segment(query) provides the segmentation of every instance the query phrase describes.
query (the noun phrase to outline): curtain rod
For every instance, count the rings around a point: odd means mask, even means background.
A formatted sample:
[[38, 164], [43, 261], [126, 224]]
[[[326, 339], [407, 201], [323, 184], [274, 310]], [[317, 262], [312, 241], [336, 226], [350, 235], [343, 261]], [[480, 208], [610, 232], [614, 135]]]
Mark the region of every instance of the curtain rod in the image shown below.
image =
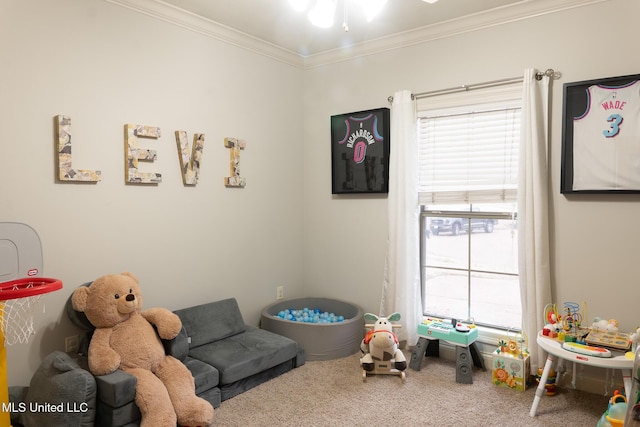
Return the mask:
[[[521, 82], [523, 81], [523, 77], [513, 77], [509, 78], [503, 79], [468, 85], [464, 85], [450, 88], [414, 94], [411, 95], [412, 99], [416, 99], [442, 95], [461, 92], [465, 92], [470, 90], [487, 88]], [[535, 75], [536, 80], [540, 80], [546, 76], [555, 79], [560, 78], [560, 73], [555, 71], [552, 69], [548, 69], [543, 72], [537, 72]], [[393, 103], [393, 96], [388, 96], [388, 102]]]

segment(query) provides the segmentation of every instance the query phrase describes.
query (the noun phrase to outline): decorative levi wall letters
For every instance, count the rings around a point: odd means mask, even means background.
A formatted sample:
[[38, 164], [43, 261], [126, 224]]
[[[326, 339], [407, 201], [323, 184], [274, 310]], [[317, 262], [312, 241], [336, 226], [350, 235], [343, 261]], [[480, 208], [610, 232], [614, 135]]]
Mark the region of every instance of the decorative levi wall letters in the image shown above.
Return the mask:
[[189, 143], [187, 139], [187, 133], [184, 131], [176, 131], [175, 135], [178, 148], [183, 182], [184, 185], [196, 185], [199, 175], [200, 164], [203, 151], [205, 136], [204, 134], [194, 134], [194, 139], [192, 147], [190, 151]]
[[96, 182], [100, 181], [101, 172], [92, 170], [82, 169], [73, 169], [72, 164], [71, 126], [71, 118], [63, 115], [59, 115], [55, 117], [55, 123], [57, 147], [57, 176], [59, 181], [90, 182]]
[[245, 148], [246, 144], [245, 140], [240, 140], [236, 138], [225, 138], [225, 147], [230, 148], [230, 176], [224, 179], [225, 186], [230, 187], [244, 187], [246, 184], [246, 179], [240, 176], [240, 156], [241, 150]]
[[125, 162], [125, 183], [156, 184], [162, 182], [162, 176], [158, 173], [142, 173], [138, 171], [138, 160], [149, 161], [153, 161], [157, 158], [157, 154], [155, 150], [142, 149], [138, 148], [138, 137], [156, 139], [160, 137], [160, 127], [127, 124], [125, 127], [125, 151], [126, 155]]
[[[125, 158], [125, 184], [158, 184], [162, 182], [162, 174], [154, 172], [139, 172], [138, 167], [138, 161], [154, 161], [157, 157], [157, 151], [138, 147], [139, 138], [148, 139], [159, 139], [161, 135], [160, 127], [130, 124], [126, 124], [124, 128], [125, 132], [124, 144]], [[101, 180], [101, 172], [99, 171], [72, 168], [71, 120], [69, 116], [59, 115], [55, 117], [57, 165], [56, 165], [58, 181], [69, 182], [96, 182]], [[198, 181], [205, 139], [205, 135], [201, 133], [195, 133], [193, 139], [193, 146], [189, 144], [186, 131], [175, 131], [175, 135], [181, 172], [184, 186], [195, 186]], [[224, 145], [230, 149], [230, 176], [224, 178], [224, 185], [228, 187], [243, 187], [247, 184], [245, 178], [240, 176], [240, 151], [246, 147], [246, 141], [235, 138], [225, 138]]]

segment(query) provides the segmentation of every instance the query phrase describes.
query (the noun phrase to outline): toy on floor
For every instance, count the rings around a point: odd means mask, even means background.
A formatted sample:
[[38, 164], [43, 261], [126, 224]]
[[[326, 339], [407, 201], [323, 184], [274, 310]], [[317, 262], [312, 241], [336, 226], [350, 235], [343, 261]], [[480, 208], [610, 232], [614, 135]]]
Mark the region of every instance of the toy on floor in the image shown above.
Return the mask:
[[396, 312], [387, 317], [379, 317], [375, 314], [365, 313], [364, 317], [367, 322], [375, 322], [364, 325], [370, 329], [361, 343], [361, 350], [363, 354], [360, 362], [363, 369], [362, 373], [363, 381], [366, 381], [367, 374], [380, 374], [399, 375], [404, 383], [406, 377], [405, 370], [407, 366], [406, 358], [403, 353], [399, 348], [397, 336], [393, 331], [393, 328], [401, 327], [401, 325], [391, 323], [400, 320], [401, 315]]
[[105, 375], [120, 369], [136, 377], [137, 381], [135, 401], [141, 412], [141, 427], [156, 426], [208, 426], [213, 420], [213, 408], [209, 402], [196, 396], [194, 378], [186, 366], [176, 358], [166, 355], [161, 339], [174, 339], [183, 327], [177, 315], [164, 308], [153, 308], [141, 311], [142, 297], [137, 278], [131, 272], [103, 276], [97, 279], [89, 286], [79, 287], [72, 296], [72, 303], [75, 310], [84, 312], [88, 319], [96, 328], [91, 339], [88, 351], [89, 370], [95, 375]]
[[[547, 380], [545, 384], [545, 394], [548, 396], [552, 396], [556, 395], [557, 391], [557, 382], [556, 384], [557, 375], [555, 371], [551, 369], [548, 375]], [[539, 384], [543, 372], [543, 368], [539, 368], [535, 377], [537, 383]]]
[[628, 405], [626, 397], [616, 390], [609, 402], [608, 407], [597, 423], [596, 427], [623, 427]]

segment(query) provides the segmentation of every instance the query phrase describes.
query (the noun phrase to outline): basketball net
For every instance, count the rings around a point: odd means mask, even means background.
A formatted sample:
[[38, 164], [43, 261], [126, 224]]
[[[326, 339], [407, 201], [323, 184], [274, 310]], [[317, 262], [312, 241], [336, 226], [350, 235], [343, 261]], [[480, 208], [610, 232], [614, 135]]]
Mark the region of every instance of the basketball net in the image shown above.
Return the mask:
[[[6, 345], [17, 343], [26, 343], [35, 332], [33, 325], [34, 308], [41, 295], [62, 288], [62, 282], [56, 279], [28, 277], [7, 282], [0, 283], [0, 401], [3, 409], [9, 408], [8, 384], [6, 355]], [[0, 426], [11, 426], [10, 417], [10, 411], [0, 410]]]
[[18, 343], [22, 344], [27, 343], [31, 336], [35, 335], [33, 310], [39, 300], [41, 295], [26, 297], [4, 301], [0, 301], [0, 328], [4, 337], [5, 345], [12, 345]]
[[[41, 295], [34, 295], [36, 296], [25, 297], [3, 301], [0, 301], [0, 402], [9, 403], [6, 355], [6, 345], [12, 345], [16, 343], [27, 343], [31, 336], [36, 334], [33, 325], [33, 309], [39, 300]], [[11, 426], [10, 416], [10, 412], [0, 412], [0, 425]]]

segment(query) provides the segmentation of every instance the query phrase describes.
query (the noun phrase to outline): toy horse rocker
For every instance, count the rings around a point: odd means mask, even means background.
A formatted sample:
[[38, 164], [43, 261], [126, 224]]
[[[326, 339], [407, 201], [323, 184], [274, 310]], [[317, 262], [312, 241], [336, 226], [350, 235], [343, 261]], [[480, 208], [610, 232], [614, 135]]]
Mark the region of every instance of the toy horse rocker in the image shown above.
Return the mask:
[[367, 323], [365, 326], [370, 329], [361, 343], [361, 350], [363, 354], [360, 362], [363, 369], [362, 373], [363, 381], [366, 381], [367, 374], [378, 374], [399, 375], [404, 383], [406, 377], [405, 370], [407, 366], [406, 358], [403, 353], [399, 348], [397, 337], [392, 328], [398, 328], [402, 325], [390, 323], [399, 320], [401, 316], [397, 312], [387, 317], [379, 317], [375, 314], [365, 313], [364, 317], [367, 322], [374, 322], [373, 324]]

